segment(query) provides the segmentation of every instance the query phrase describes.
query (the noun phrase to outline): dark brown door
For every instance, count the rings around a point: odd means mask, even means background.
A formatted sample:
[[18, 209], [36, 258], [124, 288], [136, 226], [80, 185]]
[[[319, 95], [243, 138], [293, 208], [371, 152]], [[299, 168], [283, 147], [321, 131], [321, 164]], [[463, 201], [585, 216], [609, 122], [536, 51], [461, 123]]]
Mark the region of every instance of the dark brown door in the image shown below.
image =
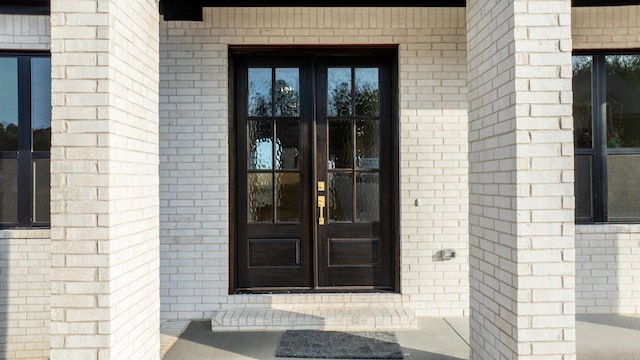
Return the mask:
[[382, 55], [327, 55], [308, 52], [286, 56], [273, 56], [264, 52], [241, 54], [233, 56], [235, 105], [235, 146], [235, 194], [233, 230], [235, 241], [234, 291], [281, 291], [397, 290], [397, 247], [395, 230], [397, 215], [397, 139], [393, 113], [392, 52], [387, 49]]

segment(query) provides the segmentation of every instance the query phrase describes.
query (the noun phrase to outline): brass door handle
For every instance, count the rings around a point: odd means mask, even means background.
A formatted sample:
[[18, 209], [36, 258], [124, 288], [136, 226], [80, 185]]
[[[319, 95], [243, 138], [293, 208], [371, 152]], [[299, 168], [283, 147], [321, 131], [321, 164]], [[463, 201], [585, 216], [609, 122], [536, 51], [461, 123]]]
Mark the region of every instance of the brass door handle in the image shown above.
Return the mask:
[[318, 205], [319, 211], [318, 225], [324, 225], [325, 223], [324, 213], [325, 203], [325, 196], [323, 195], [319, 195], [317, 198]]

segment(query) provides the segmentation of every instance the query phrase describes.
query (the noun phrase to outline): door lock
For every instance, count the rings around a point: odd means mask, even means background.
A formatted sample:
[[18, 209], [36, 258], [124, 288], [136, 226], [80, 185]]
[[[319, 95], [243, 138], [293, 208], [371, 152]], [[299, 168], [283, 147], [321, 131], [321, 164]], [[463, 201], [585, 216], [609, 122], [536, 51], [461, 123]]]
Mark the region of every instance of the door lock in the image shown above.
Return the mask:
[[320, 195], [317, 197], [319, 212], [318, 224], [320, 225], [324, 225], [325, 223], [324, 213], [325, 205], [325, 197], [324, 195]]

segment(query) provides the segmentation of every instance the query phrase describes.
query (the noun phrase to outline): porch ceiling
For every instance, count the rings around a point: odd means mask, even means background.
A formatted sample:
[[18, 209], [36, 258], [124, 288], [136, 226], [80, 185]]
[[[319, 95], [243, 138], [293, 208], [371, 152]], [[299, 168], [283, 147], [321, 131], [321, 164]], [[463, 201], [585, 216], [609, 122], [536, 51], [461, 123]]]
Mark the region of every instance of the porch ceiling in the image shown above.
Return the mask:
[[[393, 1], [387, 0], [313, 0], [304, 2], [299, 0], [160, 0], [160, 12], [166, 21], [175, 20], [202, 20], [202, 7], [258, 7], [289, 6], [348, 7], [352, 6], [361, 7], [378, 7], [389, 6], [412, 7], [466, 7], [466, 0], [397, 0]], [[36, 14], [45, 15], [50, 13], [50, 0], [0, 0], [0, 14]], [[640, 5], [640, 0], [572, 0], [573, 7], [600, 6]]]

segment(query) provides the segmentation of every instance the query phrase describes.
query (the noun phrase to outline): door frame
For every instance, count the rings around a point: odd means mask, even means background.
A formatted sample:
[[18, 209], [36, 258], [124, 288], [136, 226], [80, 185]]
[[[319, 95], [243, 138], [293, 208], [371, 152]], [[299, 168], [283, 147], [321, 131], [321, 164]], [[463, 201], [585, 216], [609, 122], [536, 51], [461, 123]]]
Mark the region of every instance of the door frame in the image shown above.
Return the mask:
[[[383, 56], [388, 59], [390, 71], [391, 122], [390, 126], [391, 144], [391, 163], [390, 167], [393, 173], [390, 182], [392, 217], [389, 221], [393, 245], [392, 268], [393, 290], [384, 292], [400, 293], [400, 164], [399, 77], [398, 45], [368, 45], [304, 46], [243, 46], [228, 46], [228, 106], [229, 124], [228, 129], [229, 191], [229, 201], [228, 205], [229, 213], [229, 285], [228, 294], [237, 294], [237, 276], [236, 272], [237, 260], [238, 212], [241, 207], [236, 206], [238, 194], [237, 182], [238, 178], [238, 173], [237, 161], [244, 161], [237, 158], [237, 134], [235, 101], [236, 87], [236, 57], [246, 55], [276, 55], [281, 56], [294, 55], [298, 56], [307, 55], [329, 56], [333, 55], [350, 56], [370, 56], [374, 53], [378, 56]], [[381, 292], [381, 290], [371, 289], [360, 290], [352, 288], [327, 290], [321, 289], [314, 289], [303, 291], [289, 290], [288, 289], [268, 291], [272, 293], [281, 292], [285, 293], [306, 292], [330, 292], [334, 293], [345, 292]], [[313, 178], [317, 178], [316, 169], [316, 160], [315, 155], [310, 165]], [[313, 146], [315, 146], [316, 134], [316, 128], [312, 125]], [[312, 244], [316, 244], [316, 233], [311, 231]]]

